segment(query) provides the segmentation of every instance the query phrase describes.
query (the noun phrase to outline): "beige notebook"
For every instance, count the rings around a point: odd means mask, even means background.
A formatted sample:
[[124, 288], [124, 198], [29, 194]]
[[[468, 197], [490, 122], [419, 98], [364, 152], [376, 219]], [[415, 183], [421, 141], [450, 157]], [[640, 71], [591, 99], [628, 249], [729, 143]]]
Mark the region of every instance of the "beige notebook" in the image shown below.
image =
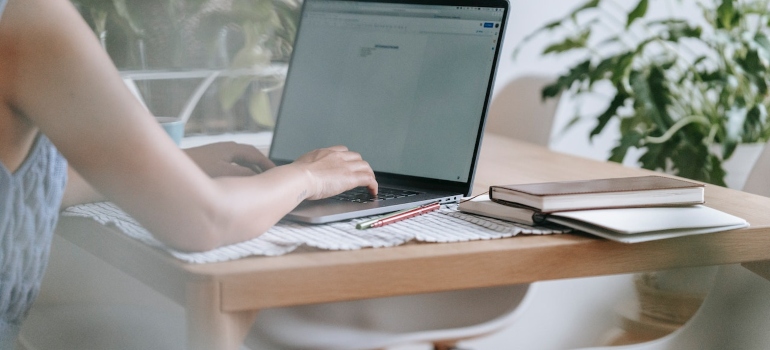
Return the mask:
[[678, 179], [654, 175], [650, 176], [617, 178], [577, 181], [540, 183], [496, 186], [490, 186], [490, 198], [494, 201], [502, 201], [534, 208], [543, 212], [608, 208], [687, 205], [700, 204], [704, 203], [704, 184]]

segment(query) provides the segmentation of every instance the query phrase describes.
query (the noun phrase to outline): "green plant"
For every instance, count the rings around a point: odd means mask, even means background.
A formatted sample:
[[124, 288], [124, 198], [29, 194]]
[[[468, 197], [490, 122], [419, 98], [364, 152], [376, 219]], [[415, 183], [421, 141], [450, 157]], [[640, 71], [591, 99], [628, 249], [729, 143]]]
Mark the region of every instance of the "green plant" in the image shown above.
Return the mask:
[[[236, 53], [230, 52], [233, 68], [249, 68], [255, 64], [263, 64], [274, 59], [285, 60], [290, 54], [299, 14], [300, 0], [170, 0], [163, 1], [143, 0], [72, 0], [97, 34], [101, 37], [122, 39], [118, 44], [132, 45], [131, 41], [140, 40], [157, 42], [155, 49], [160, 53], [148, 53], [159, 57], [160, 63], [155, 68], [202, 68], [214, 61], [213, 56], [220, 55], [224, 45], [229, 52], [236, 46]], [[191, 62], [187, 48], [202, 51], [196, 55], [206, 56], [204, 61]], [[106, 35], [109, 27], [118, 32]], [[237, 38], [228, 38], [222, 35], [228, 34]]]
[[[76, 0], [72, 0], [100, 38], [116, 64], [143, 69], [194, 69], [217, 68], [222, 64], [233, 70], [257, 71], [275, 61], [287, 61], [290, 55], [300, 13], [300, 0]], [[219, 85], [219, 100], [224, 110], [230, 110], [243, 96], [251, 91], [248, 108], [254, 119], [264, 119], [264, 111], [269, 109], [265, 91], [258, 89], [250, 90], [249, 86], [260, 78], [252, 74], [244, 74], [239, 76], [229, 76]]]
[[[287, 60], [290, 56], [299, 18], [299, 0], [234, 0], [232, 10], [220, 20], [224, 24], [236, 22], [244, 34], [244, 45], [235, 55], [230, 65], [230, 69], [248, 69], [258, 65], [266, 66], [274, 59]], [[227, 78], [220, 88], [220, 102], [224, 109], [229, 110], [249, 89], [255, 82], [254, 78], [249, 76], [235, 76]], [[270, 113], [270, 103], [265, 89], [257, 88], [251, 90], [251, 95], [248, 102], [249, 113], [256, 122], [262, 125], [272, 127], [273, 123]], [[211, 23], [217, 23], [216, 18], [210, 17]], [[272, 85], [281, 84], [273, 81]]]
[[[724, 186], [725, 171], [722, 166], [740, 143], [766, 142], [770, 136], [767, 112], [770, 102], [768, 87], [770, 79], [770, 0], [706, 0], [697, 2], [702, 19], [690, 21], [671, 15], [667, 18], [655, 19], [647, 10], [658, 4], [671, 6], [669, 0], [640, 0], [629, 12], [612, 0], [589, 0], [564, 17], [545, 26], [528, 37], [525, 42], [544, 31], [569, 31], [567, 37], [546, 47], [542, 54], [579, 53], [585, 57], [542, 91], [543, 98], [552, 98], [564, 91], [569, 91], [577, 98], [584, 98], [601, 90], [612, 91], [608, 107], [595, 117], [596, 123], [588, 138], [601, 133], [612, 119], [618, 119], [621, 138], [609, 157], [610, 161], [622, 162], [630, 148], [638, 148], [642, 154], [638, 161], [643, 168], [670, 172], [684, 177]], [[579, 113], [568, 125], [573, 125], [582, 118]]]

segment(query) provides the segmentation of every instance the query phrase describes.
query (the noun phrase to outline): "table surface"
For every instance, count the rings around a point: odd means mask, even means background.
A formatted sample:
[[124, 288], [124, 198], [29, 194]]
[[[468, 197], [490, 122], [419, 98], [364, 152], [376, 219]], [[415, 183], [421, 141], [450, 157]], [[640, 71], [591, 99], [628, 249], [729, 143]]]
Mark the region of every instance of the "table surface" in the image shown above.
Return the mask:
[[[319, 251], [297, 252], [278, 257], [256, 257], [227, 262], [195, 265], [181, 262], [167, 254], [131, 239], [113, 229], [83, 218], [62, 218], [57, 233], [187, 307], [189, 333], [207, 329], [207, 336], [190, 334], [191, 348], [235, 348], [258, 310], [264, 308], [522, 283], [546, 280], [649, 271], [681, 267], [758, 262], [770, 259], [770, 198], [754, 195], [707, 184], [705, 192], [707, 206], [747, 219], [751, 227], [732, 231], [632, 244], [619, 243], [581, 234], [570, 234], [547, 236], [518, 236], [506, 239], [457, 243], [411, 243], [397, 247], [346, 251]], [[473, 193], [485, 192], [490, 185], [646, 175], [653, 172], [553, 152], [541, 147], [487, 133], [483, 142]], [[749, 264], [752, 270], [770, 276], [766, 263]]]

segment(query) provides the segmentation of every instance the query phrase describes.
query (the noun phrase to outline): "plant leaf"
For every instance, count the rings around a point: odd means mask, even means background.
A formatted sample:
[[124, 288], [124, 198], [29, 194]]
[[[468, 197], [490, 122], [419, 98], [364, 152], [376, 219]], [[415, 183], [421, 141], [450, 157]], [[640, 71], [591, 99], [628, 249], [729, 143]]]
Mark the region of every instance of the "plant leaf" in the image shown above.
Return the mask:
[[736, 60], [747, 73], [756, 76], [762, 75], [760, 74], [765, 71], [765, 67], [762, 63], [758, 53], [756, 50], [749, 50], [744, 58]]
[[646, 149], [645, 153], [639, 158], [639, 162], [643, 168], [651, 170], [662, 171], [668, 170], [664, 168], [667, 163], [666, 159], [670, 159], [671, 147], [667, 148], [665, 144], [647, 144], [644, 148]]
[[138, 19], [143, 16], [135, 16], [130, 12], [133, 7], [129, 7], [126, 2], [126, 0], [113, 0], [112, 2], [114, 7], [117, 14], [126, 21], [134, 34], [140, 37], [144, 35], [144, 28], [143, 23]]
[[662, 25], [667, 26], [674, 24], [685, 24], [689, 23], [685, 20], [681, 19], [664, 19], [660, 20], [655, 20], [647, 22], [647, 25], [650, 26]]
[[674, 150], [671, 154], [672, 169], [677, 175], [694, 180], [709, 182], [710, 164], [709, 158], [710, 155], [706, 146], [701, 143], [689, 144], [691, 143], [677, 143]]
[[738, 143], [730, 140], [725, 140], [722, 145], [723, 146], [722, 151], [722, 159], [725, 160], [729, 159], [732, 155], [737, 147]]
[[726, 73], [724, 71], [720, 70], [714, 70], [716, 71], [706, 72], [702, 72], [700, 73], [701, 81], [708, 83], [723, 83], [726, 81], [727, 77]]
[[761, 49], [761, 52], [765, 58], [766, 59], [770, 59], [770, 39], [763, 33], [757, 33], [754, 39], [754, 40]]
[[708, 170], [707, 174], [708, 182], [715, 185], [726, 187], [727, 185], [724, 180], [726, 173], [722, 165], [722, 161], [717, 157], [713, 155], [708, 155]]
[[648, 0], [640, 0], [636, 7], [631, 11], [628, 15], [626, 26], [627, 30], [631, 26], [634, 21], [645, 16], [647, 12], [648, 6]]
[[248, 110], [251, 117], [257, 124], [264, 127], [273, 128], [275, 125], [272, 115], [270, 100], [266, 92], [261, 89], [254, 89], [249, 100]]
[[726, 173], [722, 166], [722, 161], [715, 155], [710, 153], [708, 148], [703, 142], [681, 142], [667, 147], [675, 146], [675, 148], [671, 153], [670, 159], [674, 173], [680, 176], [721, 186], [726, 186], [724, 179]]
[[733, 19], [735, 15], [735, 9], [733, 3], [734, 0], [722, 0], [722, 3], [717, 8], [717, 28], [732, 29]]
[[599, 6], [600, 2], [600, 0], [589, 0], [581, 6], [572, 11], [569, 16], [570, 17], [574, 20], [578, 14], [585, 10], [595, 8]]
[[542, 97], [545, 99], [558, 96], [562, 92], [568, 89], [576, 82], [584, 80], [589, 78], [588, 72], [589, 72], [591, 63], [590, 59], [588, 59], [571, 68], [568, 73], [559, 77], [556, 82], [545, 87], [542, 91]]
[[590, 28], [586, 28], [586, 29], [579, 33], [575, 36], [566, 38], [564, 41], [550, 45], [543, 50], [542, 54], [545, 55], [552, 53], [561, 53], [572, 50], [585, 48], [589, 37], [590, 37], [591, 32]]
[[659, 66], [652, 66], [646, 75], [640, 72], [631, 72], [630, 80], [635, 96], [635, 108], [643, 110], [654, 123], [661, 132], [669, 129], [673, 122], [667, 110], [671, 102], [671, 93], [666, 83], [665, 73]]
[[600, 42], [595, 45], [595, 48], [600, 48], [611, 45], [612, 44], [621, 43], [620, 37], [619, 35], [615, 35]]
[[541, 30], [551, 30], [556, 28], [562, 25], [563, 21], [562, 19], [558, 19], [548, 23], [541, 28]]
[[636, 147], [640, 145], [640, 141], [643, 139], [643, 135], [637, 132], [632, 132], [630, 133], [623, 134], [617, 146], [611, 150], [611, 154], [608, 160], [619, 163], [622, 163], [627, 153], [628, 149], [632, 147]]
[[624, 105], [626, 100], [629, 96], [623, 91], [618, 91], [606, 110], [601, 114], [597, 118], [597, 124], [594, 128], [589, 135], [589, 139], [591, 139], [596, 135], [602, 132], [602, 131], [606, 125], [612, 117], [617, 115], [617, 110]]
[[[601, 61], [599, 63], [589, 74], [591, 84], [598, 81], [606, 79], [608, 76], [613, 79], [624, 74], [625, 67], [627, 67], [633, 55], [631, 52], [625, 52], [620, 54], [608, 57]], [[613, 80], [613, 85], [618, 85], [614, 82]]]
[[547, 100], [549, 98], [553, 98], [559, 95], [564, 89], [565, 88], [561, 85], [559, 81], [557, 81], [544, 87], [541, 93], [541, 97], [543, 101]]
[[243, 95], [253, 79], [247, 76], [242, 76], [240, 77], [226, 79], [219, 89], [219, 97], [220, 103], [224, 110], [229, 111]]
[[613, 85], [619, 90], [622, 90], [628, 92], [626, 87], [623, 81], [628, 79], [635, 56], [635, 52], [632, 51], [618, 56], [619, 58], [616, 64], [614, 65], [610, 80]]
[[629, 133], [636, 132], [635, 128], [638, 123], [636, 122], [635, 118], [631, 117], [627, 117], [625, 118], [621, 118], [620, 122], [620, 126], [619, 128], [621, 135], [624, 135]]
[[543, 32], [548, 30], [552, 30], [562, 25], [564, 19], [558, 19], [549, 23], [544, 26], [539, 28], [533, 32], [527, 35], [518, 43], [514, 49], [511, 57], [515, 60], [525, 44], [529, 42], [538, 35]]
[[665, 40], [676, 42], [683, 38], [700, 38], [703, 30], [700, 26], [691, 26], [687, 24], [682, 25], [675, 25], [669, 26], [667, 34]]
[[746, 115], [746, 118], [743, 124], [743, 136], [740, 140], [747, 143], [763, 141], [763, 131], [764, 126], [767, 122], [767, 111], [764, 105], [760, 104], [756, 104], [750, 109]]
[[572, 117], [564, 127], [563, 130], [565, 130], [565, 131], [569, 129], [578, 123], [581, 119], [582, 118], [578, 115], [576, 115]]
[[707, 59], [707, 57], [705, 56], [700, 56], [690, 65], [692, 66], [696, 66], [700, 63]]

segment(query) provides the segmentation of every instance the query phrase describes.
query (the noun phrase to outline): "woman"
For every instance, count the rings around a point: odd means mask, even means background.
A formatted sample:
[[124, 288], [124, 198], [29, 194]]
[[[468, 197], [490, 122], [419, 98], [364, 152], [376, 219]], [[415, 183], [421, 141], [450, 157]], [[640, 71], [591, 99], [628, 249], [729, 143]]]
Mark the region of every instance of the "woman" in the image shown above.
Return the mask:
[[[257, 151], [244, 146], [226, 144], [192, 150], [189, 157], [174, 144], [154, 119], [124, 86], [116, 69], [74, 7], [66, 0], [0, 0], [0, 172], [0, 349], [13, 342], [22, 320], [37, 293], [59, 207], [90, 201], [102, 196], [123, 208], [166, 244], [179, 250], [200, 251], [250, 239], [263, 233], [303, 200], [324, 198], [358, 186], [366, 186], [375, 194], [378, 186], [371, 168], [359, 155], [341, 146], [312, 151], [288, 165], [276, 167]], [[210, 178], [201, 168], [213, 175], [243, 173], [246, 169], [230, 163], [252, 163], [267, 171], [254, 176]]]

